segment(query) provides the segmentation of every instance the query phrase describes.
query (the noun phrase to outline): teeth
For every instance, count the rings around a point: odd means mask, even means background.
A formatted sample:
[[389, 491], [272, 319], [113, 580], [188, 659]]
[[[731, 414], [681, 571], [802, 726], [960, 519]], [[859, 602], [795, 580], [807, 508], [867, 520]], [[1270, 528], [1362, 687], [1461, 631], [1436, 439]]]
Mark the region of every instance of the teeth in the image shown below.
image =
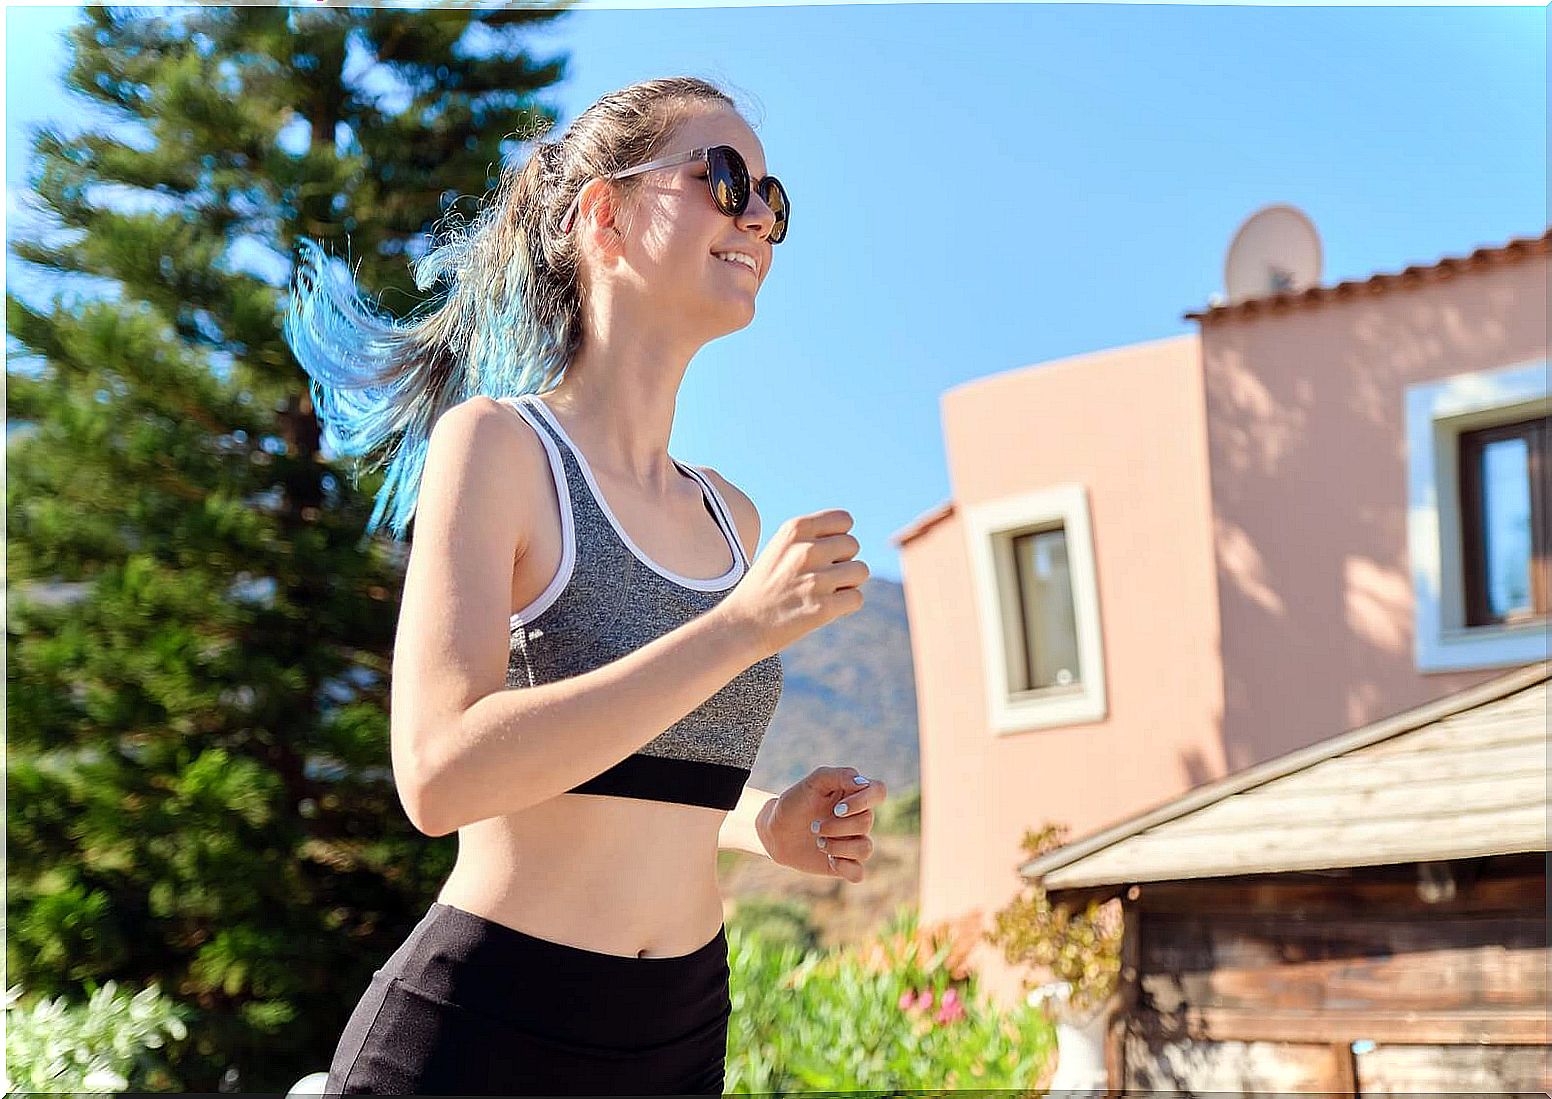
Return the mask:
[[740, 263], [757, 273], [756, 267], [754, 262], [751, 258], [741, 254], [735, 253], [720, 253], [716, 255], [721, 259], [728, 262]]

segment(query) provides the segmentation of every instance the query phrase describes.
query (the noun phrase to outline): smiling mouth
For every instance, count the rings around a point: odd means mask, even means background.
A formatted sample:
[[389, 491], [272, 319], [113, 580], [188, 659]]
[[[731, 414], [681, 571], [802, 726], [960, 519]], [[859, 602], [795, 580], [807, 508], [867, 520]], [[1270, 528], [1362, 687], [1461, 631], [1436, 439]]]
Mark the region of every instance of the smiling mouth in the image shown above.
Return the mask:
[[757, 274], [753, 268], [739, 262], [721, 259], [720, 257], [713, 256], [714, 261], [720, 264], [737, 268], [753, 275]]

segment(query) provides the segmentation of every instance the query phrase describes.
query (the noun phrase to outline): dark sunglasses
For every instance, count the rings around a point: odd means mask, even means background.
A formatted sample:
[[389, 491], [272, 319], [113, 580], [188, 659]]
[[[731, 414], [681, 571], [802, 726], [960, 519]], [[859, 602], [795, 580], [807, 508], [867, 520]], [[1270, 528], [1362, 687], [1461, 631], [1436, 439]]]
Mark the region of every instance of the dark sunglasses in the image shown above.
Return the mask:
[[[775, 176], [767, 176], [756, 182], [752, 182], [746, 163], [735, 148], [725, 145], [699, 148], [655, 160], [601, 177], [610, 180], [623, 178], [658, 168], [674, 166], [694, 160], [702, 160], [706, 163], [708, 188], [719, 210], [731, 218], [741, 215], [746, 211], [751, 191], [757, 192], [776, 217], [768, 238], [773, 245], [784, 241], [788, 229], [790, 205], [785, 189]], [[569, 232], [580, 203], [580, 191], [562, 219], [561, 233]]]

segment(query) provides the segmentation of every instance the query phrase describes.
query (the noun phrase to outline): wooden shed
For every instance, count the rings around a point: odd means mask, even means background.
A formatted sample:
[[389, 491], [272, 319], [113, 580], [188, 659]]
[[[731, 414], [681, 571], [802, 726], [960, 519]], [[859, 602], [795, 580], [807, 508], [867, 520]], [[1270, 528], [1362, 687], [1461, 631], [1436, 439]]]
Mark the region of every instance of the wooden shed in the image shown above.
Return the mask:
[[1111, 1090], [1197, 1092], [1328, 1091], [1355, 1095], [1453, 1091], [1541, 1094], [1552, 1090], [1549, 1065], [1547, 883], [1549, 662], [1541, 662], [1227, 777], [1097, 834], [1071, 843], [1020, 867], [1059, 903], [1120, 897], [1125, 927], [1121, 983], [1106, 1034], [1107, 1081]]

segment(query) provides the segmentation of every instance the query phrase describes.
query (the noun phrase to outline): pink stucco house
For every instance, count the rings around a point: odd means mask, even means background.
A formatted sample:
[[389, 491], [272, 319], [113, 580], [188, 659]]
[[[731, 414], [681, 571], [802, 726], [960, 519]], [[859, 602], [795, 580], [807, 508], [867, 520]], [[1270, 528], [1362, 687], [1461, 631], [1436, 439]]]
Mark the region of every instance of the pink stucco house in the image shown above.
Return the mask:
[[[1260, 293], [1239, 292], [1188, 314], [1197, 332], [1015, 369], [958, 386], [942, 395], [942, 423], [953, 496], [898, 531], [919, 707], [923, 804], [920, 904], [923, 922], [993, 914], [1020, 890], [1021, 834], [1048, 821], [1069, 825], [1073, 840], [1232, 773], [1549, 657], [1548, 316], [1549, 231], [1422, 266], [1333, 285], [1273, 278]], [[973, 958], [992, 992], [1010, 1002], [1021, 978], [986, 945]]]

